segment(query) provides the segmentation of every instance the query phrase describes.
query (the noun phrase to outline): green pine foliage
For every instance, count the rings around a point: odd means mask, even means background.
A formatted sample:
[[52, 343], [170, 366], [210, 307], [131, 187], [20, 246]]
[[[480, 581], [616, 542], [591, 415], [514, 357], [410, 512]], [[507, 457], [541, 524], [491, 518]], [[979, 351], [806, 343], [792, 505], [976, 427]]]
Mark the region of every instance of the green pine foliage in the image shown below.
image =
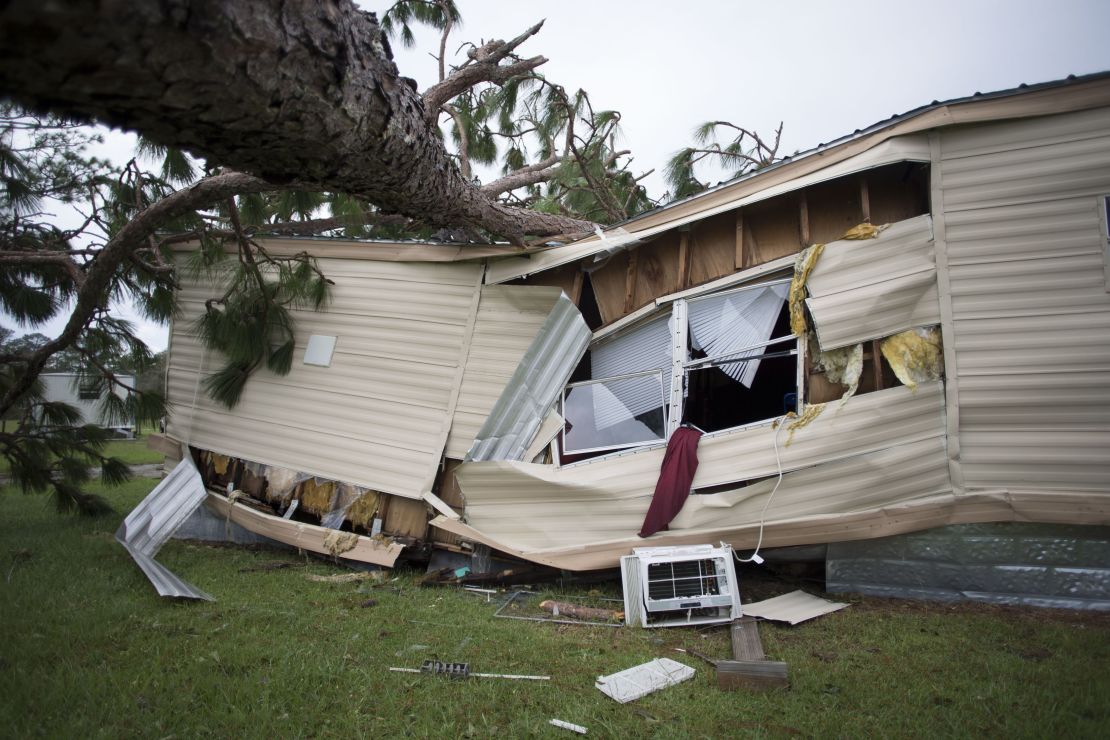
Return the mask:
[[205, 312], [196, 322], [193, 328], [207, 348], [219, 351], [224, 360], [223, 366], [203, 381], [205, 389], [211, 397], [231, 409], [239, 402], [247, 382], [254, 372], [263, 366], [276, 375], [285, 375], [291, 370], [295, 341], [295, 325], [291, 310], [303, 308], [321, 311], [327, 306], [331, 282], [321, 271], [315, 259], [305, 253], [289, 257], [273, 257], [255, 242], [244, 238], [239, 244], [239, 260], [228, 259], [225, 249], [197, 253], [203, 255], [195, 268], [222, 287], [222, 297], [208, 301]]

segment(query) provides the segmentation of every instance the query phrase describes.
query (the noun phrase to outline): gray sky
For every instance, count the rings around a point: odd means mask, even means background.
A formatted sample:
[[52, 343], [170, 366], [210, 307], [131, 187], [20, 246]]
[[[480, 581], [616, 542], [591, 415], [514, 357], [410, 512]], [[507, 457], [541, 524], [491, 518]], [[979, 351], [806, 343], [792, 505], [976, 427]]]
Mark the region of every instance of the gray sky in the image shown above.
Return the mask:
[[[540, 71], [569, 89], [586, 88], [596, 108], [621, 111], [625, 148], [633, 150], [635, 171], [658, 170], [646, 183], [654, 198], [666, 189], [659, 175], [669, 155], [691, 142], [691, 130], [706, 120], [723, 119], [768, 135], [784, 121], [782, 155], [811, 148], [893, 115], [939, 100], [1110, 69], [1110, 47], [1105, 38], [1110, 25], [1110, 3], [1106, 0], [968, 0], [890, 1], [864, 0], [782, 0], [775, 2], [689, 0], [679, 3], [656, 0], [459, 0], [464, 25], [451, 35], [451, 51], [462, 42], [514, 37], [538, 20], [547, 18], [543, 30], [519, 50], [526, 56], [541, 54], [551, 60]], [[422, 90], [436, 80], [435, 64], [427, 52], [437, 47], [438, 35], [419, 31], [417, 49], [393, 48], [402, 74], [415, 78]], [[166, 329], [139, 319], [140, 335], [157, 350], [166, 347]], [[108, 153], [122, 163], [130, 156], [127, 137], [111, 136]], [[388, 3], [359, 2], [367, 10], [384, 10]], [[60, 330], [60, 323], [39, 330], [49, 334]]]
[[[520, 49], [523, 56], [541, 54], [551, 60], [540, 71], [569, 89], [586, 88], [596, 108], [620, 110], [626, 147], [633, 151], [636, 171], [656, 168], [659, 173], [671, 153], [692, 142], [691, 131], [704, 120], [723, 119], [768, 135], [784, 121], [782, 154], [808, 149], [898, 113], [938, 100], [1110, 69], [1110, 2], [1103, 0], [1028, 1], [782, 0], [767, 3], [744, 0], [571, 0], [545, 1], [458, 0], [463, 20], [451, 49], [461, 41], [512, 37], [539, 20], [546, 19], [543, 30]], [[419, 35], [420, 49], [393, 48], [402, 73], [415, 78], [423, 90], [438, 74], [427, 52], [435, 46], [433, 33]], [[646, 182], [655, 198], [667, 189], [655, 175]]]

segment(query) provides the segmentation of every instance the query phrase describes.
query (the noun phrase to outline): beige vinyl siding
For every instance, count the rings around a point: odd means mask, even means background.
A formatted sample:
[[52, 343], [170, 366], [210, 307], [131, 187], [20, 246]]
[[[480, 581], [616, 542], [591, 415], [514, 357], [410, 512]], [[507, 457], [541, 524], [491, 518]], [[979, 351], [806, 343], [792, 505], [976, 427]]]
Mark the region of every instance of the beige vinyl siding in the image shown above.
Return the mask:
[[967, 487], [1110, 492], [1110, 300], [1103, 277], [1104, 238], [1100, 223], [1100, 195], [1110, 192], [1110, 109], [1103, 108], [1076, 113], [943, 131], [940, 140], [941, 163], [933, 175], [941, 179], [954, 336], [956, 364], [947, 370], [959, 385], [959, 460]]
[[[945, 416], [942, 384], [931, 382], [914, 392], [902, 386], [853, 398], [842, 406], [830, 403], [812, 423], [793, 432], [765, 426], [705, 436], [698, 447], [699, 465], [693, 484], [696, 489], [758, 479], [776, 475], [775, 436], [783, 469], [792, 481], [777, 493], [769, 522], [807, 511], [840, 512], [949, 490], [944, 443]], [[457, 469], [457, 480], [467, 500], [468, 524], [494, 540], [522, 550], [581, 545], [633, 536], [639, 529], [651, 500], [665, 449], [659, 447], [566, 467], [503, 462], [466, 463]], [[672, 525], [672, 531], [684, 534], [702, 527], [746, 524], [757, 519], [771, 486], [760, 483], [733, 493], [691, 497], [695, 507]], [[916, 480], [895, 481], [898, 470], [915, 469]], [[701, 510], [711, 502], [721, 509], [707, 519]], [[889, 473], [878, 473], [886, 465]]]
[[940, 323], [940, 315], [931, 216], [925, 215], [890, 225], [875, 239], [835, 241], [827, 244], [807, 282], [807, 288], [811, 297], [807, 299], [821, 348], [826, 350], [892, 335], [913, 327]]
[[466, 361], [462, 383], [446, 450], [447, 457], [461, 460], [470, 448], [477, 433], [562, 293], [561, 289], [537, 286], [496, 286], [482, 288], [476, 322]]
[[[171, 337], [169, 398], [173, 406], [168, 433], [198, 447], [270, 465], [275, 465], [417, 499], [428, 489], [438, 467], [477, 304], [480, 264], [395, 263], [325, 258], [319, 260], [322, 271], [335, 282], [327, 311], [296, 310], [296, 349], [291, 373], [281, 378], [261, 368], [249, 382], [238, 406], [232, 412], [212, 402], [198, 384], [198, 373], [206, 376], [221, 366], [217, 353], [206, 353], [189, 328], [204, 309], [204, 300], [217, 294], [215, 286], [186, 281], [179, 296], [183, 314], [175, 320]], [[306, 340], [312, 333], [338, 336], [330, 368], [302, 364]]]

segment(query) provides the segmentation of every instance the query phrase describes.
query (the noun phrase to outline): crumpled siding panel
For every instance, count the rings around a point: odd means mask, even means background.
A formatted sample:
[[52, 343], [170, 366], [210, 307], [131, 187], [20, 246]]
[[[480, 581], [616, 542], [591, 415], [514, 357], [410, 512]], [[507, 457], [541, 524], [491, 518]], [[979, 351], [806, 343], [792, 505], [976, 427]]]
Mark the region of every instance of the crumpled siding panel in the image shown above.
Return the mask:
[[115, 534], [115, 538], [129, 553], [160, 594], [167, 597], [213, 600], [211, 596], [184, 581], [153, 559], [161, 547], [204, 501], [207, 495], [201, 478], [191, 458], [187, 455], [139, 504], [123, 521]]
[[[328, 311], [294, 310], [297, 331], [292, 372], [280, 378], [262, 368], [251, 378], [237, 407], [231, 411], [212, 402], [197, 384], [201, 368], [206, 376], [221, 366], [217, 353], [207, 354], [188, 329], [203, 309], [203, 300], [217, 293], [217, 287], [186, 279], [181, 293], [183, 314], [174, 321], [170, 346], [169, 395], [173, 409], [168, 430], [171, 436], [202, 448], [266, 464], [276, 465], [397, 495], [419, 499], [439, 464], [447, 418], [469, 336], [468, 330], [482, 268], [479, 264], [387, 263], [359, 260], [319, 259], [321, 270], [335, 282]], [[338, 336], [330, 368], [303, 365], [306, 338], [313, 333]]]
[[[831, 404], [807, 426], [796, 431], [789, 445], [790, 429], [775, 430], [768, 426], [704, 436], [699, 446], [699, 467], [692, 486], [696, 489], [776, 475], [775, 434], [784, 471], [812, 471], [792, 474], [812, 483], [825, 473], [834, 478], [837, 464], [847, 460], [844, 483], [859, 475], [861, 489], [870, 486], [880, 497], [883, 483], [873, 477], [881, 472], [875, 464], [857, 458], [891, 449], [917, 445], [913, 454], [921, 459], [909, 467], [921, 466], [919, 481], [909, 482], [910, 492], [889, 478], [886, 482], [890, 502], [948, 489], [944, 444], [945, 417], [943, 388], [940, 383], [923, 384], [915, 393], [902, 386], [853, 398], [841, 406]], [[664, 451], [659, 447], [563, 468], [507, 462], [466, 463], [457, 469], [457, 479], [467, 501], [467, 517], [471, 526], [494, 539], [525, 550], [584, 544], [627, 537], [637, 531], [650, 503]], [[810, 506], [821, 508], [823, 495], [850, 497], [849, 487], [800, 486], [796, 494], [785, 493], [783, 511], [795, 514]], [[744, 498], [746, 491], [756, 498], [739, 506], [734, 518], [737, 523], [758, 521], [758, 509], [764, 502], [758, 494], [769, 489], [762, 483], [734, 495]], [[718, 493], [704, 502], [725, 500], [728, 495]], [[839, 497], [836, 506], [853, 506]]]
[[467, 460], [519, 460], [525, 454], [569, 378], [585, 352], [592, 334], [577, 308], [565, 294], [561, 294], [486, 418], [466, 456]]
[[477, 317], [446, 450], [447, 457], [461, 460], [467, 453], [482, 425], [561, 295], [560, 288], [537, 286], [495, 286], [483, 286]]
[[925, 215], [893, 224], [875, 239], [835, 241], [827, 244], [806, 284], [810, 296], [806, 302], [812, 316], [821, 348], [828, 350], [894, 334], [913, 327], [940, 323], [940, 315], [931, 216]]
[[1110, 108], [941, 132], [939, 168], [946, 225], [946, 246], [952, 297], [955, 364], [947, 372], [958, 377], [960, 464], [967, 487], [1031, 488], [1044, 491], [1110, 491], [1110, 298], [1104, 280], [1105, 239], [1099, 219], [1100, 195], [1110, 193]]

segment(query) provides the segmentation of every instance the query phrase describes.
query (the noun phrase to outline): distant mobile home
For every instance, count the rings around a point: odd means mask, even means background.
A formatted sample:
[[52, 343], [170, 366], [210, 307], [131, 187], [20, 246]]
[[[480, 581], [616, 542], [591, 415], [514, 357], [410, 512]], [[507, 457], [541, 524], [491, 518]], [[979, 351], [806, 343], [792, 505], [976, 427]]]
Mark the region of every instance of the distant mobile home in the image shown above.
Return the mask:
[[[135, 424], [133, 420], [125, 423], [108, 424], [102, 416], [102, 395], [99, 389], [90, 386], [82, 387], [79, 374], [74, 373], [45, 373], [39, 376], [44, 385], [44, 395], [47, 401], [63, 402], [75, 407], [81, 412], [83, 424], [95, 424], [111, 428], [121, 435], [129, 438], [134, 436]], [[136, 379], [131, 375], [119, 375], [119, 380], [126, 385], [133, 387]], [[126, 398], [128, 392], [116, 385], [113, 392], [120, 398]]]

